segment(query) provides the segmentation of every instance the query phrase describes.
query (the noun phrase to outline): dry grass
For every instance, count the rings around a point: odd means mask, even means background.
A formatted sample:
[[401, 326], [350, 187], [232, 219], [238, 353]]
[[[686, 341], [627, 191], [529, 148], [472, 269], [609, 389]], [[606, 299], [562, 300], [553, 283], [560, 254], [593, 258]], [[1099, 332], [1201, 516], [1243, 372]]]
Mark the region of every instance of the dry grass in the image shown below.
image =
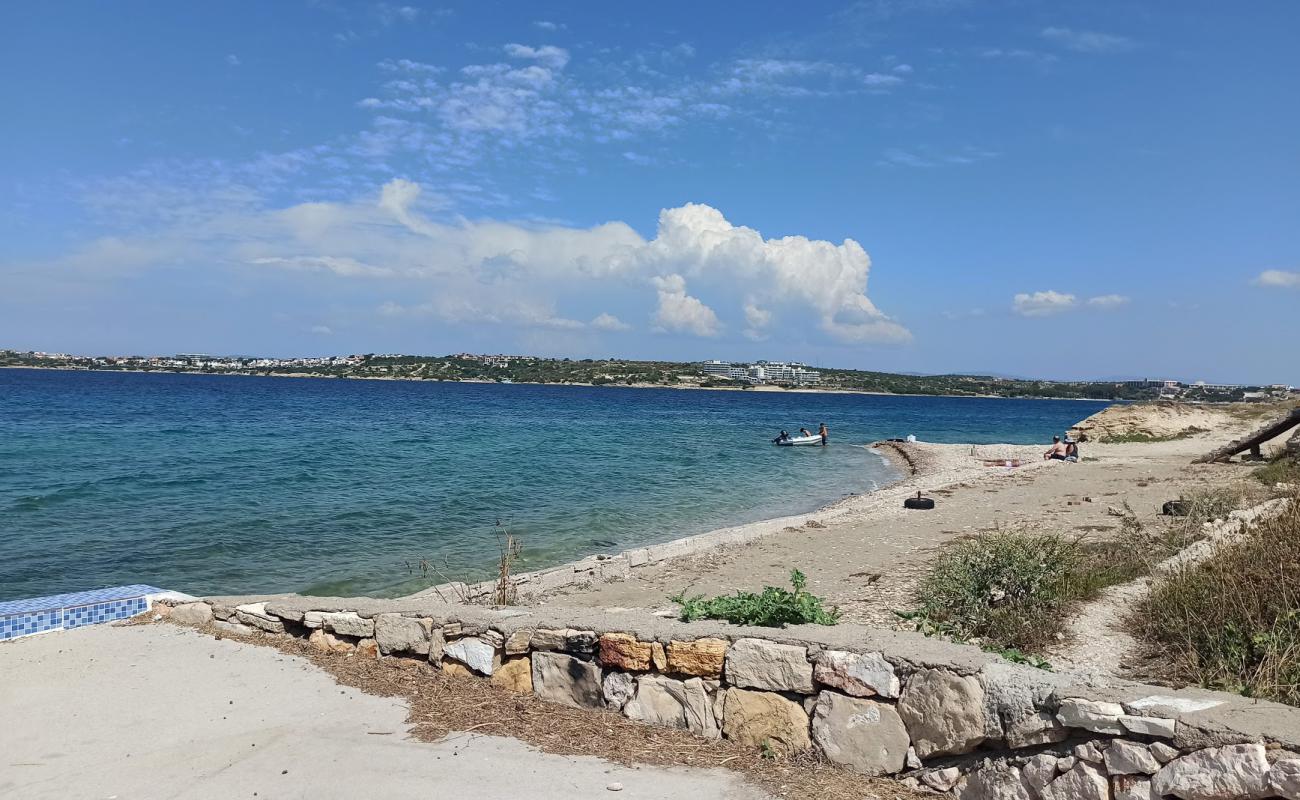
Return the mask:
[[421, 661], [398, 658], [371, 660], [340, 654], [322, 654], [295, 637], [255, 634], [250, 637], [222, 636], [272, 648], [310, 661], [343, 685], [377, 696], [402, 698], [408, 705], [412, 737], [431, 743], [453, 734], [468, 733], [514, 737], [547, 753], [597, 757], [625, 765], [729, 769], [777, 797], [816, 800], [918, 800], [924, 796], [889, 780], [866, 778], [835, 766], [811, 752], [795, 756], [770, 755], [726, 740], [709, 741], [686, 732], [640, 724], [612, 711], [579, 710], [546, 703], [533, 696], [514, 694], [489, 684], [485, 679], [449, 676]]
[[1149, 676], [1176, 683], [1190, 683], [1300, 705], [1300, 493], [1295, 493], [1287, 510], [1279, 516], [1256, 525], [1242, 538], [1217, 550], [1209, 559], [1161, 577], [1128, 620], [1135, 635], [1149, 650], [1150, 661], [1164, 666]]

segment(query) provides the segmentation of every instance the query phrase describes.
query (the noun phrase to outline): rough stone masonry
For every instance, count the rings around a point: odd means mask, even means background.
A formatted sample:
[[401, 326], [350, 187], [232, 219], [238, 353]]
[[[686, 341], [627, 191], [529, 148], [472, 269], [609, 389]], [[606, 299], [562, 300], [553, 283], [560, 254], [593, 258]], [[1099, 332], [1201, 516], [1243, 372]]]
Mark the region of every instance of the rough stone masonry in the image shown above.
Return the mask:
[[973, 647], [855, 625], [746, 628], [711, 622], [682, 623], [637, 612], [601, 612], [588, 609], [499, 609], [453, 605], [427, 599], [320, 598], [292, 596], [215, 598], [163, 608], [175, 622], [248, 635], [303, 637], [320, 650], [365, 658], [419, 658], [447, 672], [490, 680], [497, 686], [573, 707], [614, 710], [634, 720], [789, 753], [815, 749], [832, 762], [865, 775], [897, 777], [911, 785], [969, 800], [1117, 800], [1275, 798], [1300, 800], [1300, 709], [1202, 690], [1174, 690], [1126, 682], [1102, 686], [1075, 684], [1071, 678], [1013, 663]]

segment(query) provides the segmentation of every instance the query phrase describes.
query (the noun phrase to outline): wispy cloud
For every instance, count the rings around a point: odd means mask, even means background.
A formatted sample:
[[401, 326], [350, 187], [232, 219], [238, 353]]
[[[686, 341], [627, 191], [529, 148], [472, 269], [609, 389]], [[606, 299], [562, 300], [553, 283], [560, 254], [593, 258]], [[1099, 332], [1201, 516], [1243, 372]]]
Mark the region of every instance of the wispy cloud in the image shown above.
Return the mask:
[[930, 148], [908, 150], [900, 148], [887, 148], [876, 163], [880, 166], [890, 167], [931, 168], [946, 166], [957, 166], [973, 164], [998, 157], [999, 153], [968, 145], [954, 150], [937, 150]]
[[537, 20], [532, 23], [534, 27], [545, 31], [552, 32], [567, 29], [567, 25], [547, 20]]
[[1048, 290], [1031, 293], [1019, 293], [1014, 296], [1012, 308], [1015, 314], [1028, 317], [1039, 317], [1052, 315], [1073, 309], [1077, 304], [1076, 295]]
[[1064, 27], [1046, 27], [1041, 32], [1041, 37], [1067, 49], [1077, 52], [1099, 54], [1124, 52], [1134, 49], [1138, 44], [1130, 38], [1118, 35], [1086, 30], [1080, 30]]
[[1087, 305], [1094, 308], [1105, 310], [1110, 310], [1118, 308], [1131, 303], [1131, 298], [1123, 295], [1115, 294], [1108, 294], [1106, 295], [1096, 296], [1092, 297], [1087, 300]]
[[1300, 271], [1289, 271], [1274, 269], [1262, 271], [1252, 282], [1256, 285], [1266, 287], [1289, 288], [1300, 288]]

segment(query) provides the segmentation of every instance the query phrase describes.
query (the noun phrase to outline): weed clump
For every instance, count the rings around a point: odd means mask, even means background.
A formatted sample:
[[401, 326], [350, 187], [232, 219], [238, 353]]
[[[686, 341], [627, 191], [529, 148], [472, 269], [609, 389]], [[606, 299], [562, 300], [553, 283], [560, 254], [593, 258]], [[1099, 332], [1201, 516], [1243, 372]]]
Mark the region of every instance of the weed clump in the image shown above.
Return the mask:
[[761, 593], [739, 592], [733, 595], [706, 598], [702, 595], [686, 597], [684, 592], [668, 598], [681, 606], [680, 619], [687, 622], [705, 619], [724, 620], [733, 624], [781, 628], [789, 624], [808, 624], [835, 625], [841, 616], [838, 608], [827, 609], [822, 599], [806, 591], [806, 576], [797, 569], [791, 571], [792, 591], [778, 587], [766, 586]]
[[1036, 651], [1059, 629], [1063, 606], [1072, 599], [1084, 558], [1080, 543], [1052, 535], [1006, 530], [987, 532], [975, 538], [956, 543], [939, 555], [917, 589], [918, 609], [899, 614], [913, 622], [920, 631], [993, 646], [998, 649]]
[[1167, 665], [1160, 678], [1231, 691], [1300, 706], [1300, 494], [1293, 494], [1288, 508], [1280, 516], [1259, 523], [1238, 540], [1221, 547], [1205, 561], [1170, 572], [1159, 579], [1128, 620], [1133, 632]]

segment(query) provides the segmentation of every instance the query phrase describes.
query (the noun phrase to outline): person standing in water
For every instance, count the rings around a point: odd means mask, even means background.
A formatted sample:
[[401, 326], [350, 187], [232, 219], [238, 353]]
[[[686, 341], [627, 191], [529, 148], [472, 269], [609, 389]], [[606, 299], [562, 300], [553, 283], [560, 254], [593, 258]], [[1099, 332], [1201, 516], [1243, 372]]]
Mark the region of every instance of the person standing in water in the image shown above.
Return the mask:
[[821, 438], [821, 445], [825, 447], [828, 443], [829, 430], [826, 424], [824, 422], [819, 424], [819, 429], [818, 434]]

